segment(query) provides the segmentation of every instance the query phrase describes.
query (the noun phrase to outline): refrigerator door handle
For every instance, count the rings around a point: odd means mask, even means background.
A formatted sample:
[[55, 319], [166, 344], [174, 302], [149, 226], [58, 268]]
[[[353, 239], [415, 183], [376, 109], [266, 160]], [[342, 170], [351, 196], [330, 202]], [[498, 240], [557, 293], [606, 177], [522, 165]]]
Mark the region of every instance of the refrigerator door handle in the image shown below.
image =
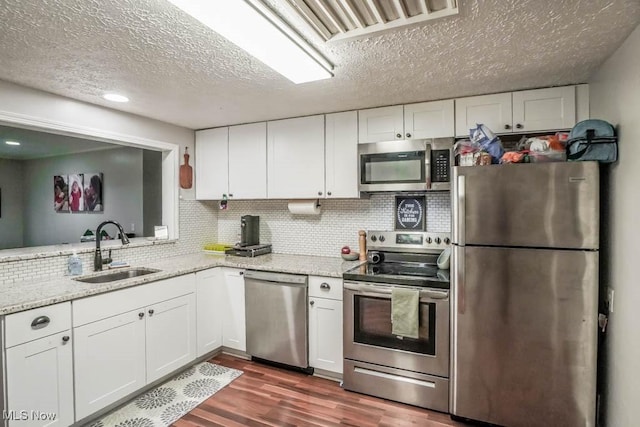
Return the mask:
[[456, 313], [462, 315], [465, 313], [465, 262], [464, 247], [454, 246], [454, 256], [453, 260], [454, 270], [454, 281], [453, 286], [456, 293], [455, 298], [457, 302], [457, 306]]
[[457, 176], [457, 181], [455, 184], [456, 187], [454, 192], [453, 205], [453, 242], [464, 247], [465, 241], [465, 203], [466, 181], [466, 176]]

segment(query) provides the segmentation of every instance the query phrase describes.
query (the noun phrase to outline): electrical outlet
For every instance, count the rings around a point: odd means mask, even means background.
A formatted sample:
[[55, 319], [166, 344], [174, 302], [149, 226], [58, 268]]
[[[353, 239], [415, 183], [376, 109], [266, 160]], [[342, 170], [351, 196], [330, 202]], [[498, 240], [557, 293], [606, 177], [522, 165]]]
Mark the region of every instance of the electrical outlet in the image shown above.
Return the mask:
[[613, 313], [614, 309], [614, 289], [610, 287], [607, 287], [607, 298], [609, 313]]

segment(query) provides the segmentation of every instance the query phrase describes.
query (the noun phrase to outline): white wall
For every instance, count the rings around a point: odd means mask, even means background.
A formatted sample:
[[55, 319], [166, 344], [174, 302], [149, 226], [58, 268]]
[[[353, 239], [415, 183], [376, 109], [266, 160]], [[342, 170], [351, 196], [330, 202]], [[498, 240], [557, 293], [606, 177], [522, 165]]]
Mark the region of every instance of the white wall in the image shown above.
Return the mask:
[[[143, 205], [142, 150], [128, 147], [117, 148], [63, 156], [59, 156], [27, 161], [24, 162], [24, 182], [23, 187], [25, 192], [24, 231], [24, 246], [36, 246], [79, 242], [82, 234], [88, 229], [94, 230], [104, 220], [114, 220], [122, 224], [126, 232], [131, 232], [131, 224], [135, 224], [134, 229], [143, 231]], [[103, 176], [103, 211], [74, 213], [55, 212], [53, 208], [53, 175], [102, 172]], [[104, 231], [116, 238], [116, 226], [109, 226]]]
[[1, 192], [0, 233], [0, 249], [19, 247], [23, 246], [23, 214], [24, 195], [25, 191], [22, 185], [23, 181], [23, 163], [17, 160], [0, 159], [0, 188]]
[[590, 80], [590, 101], [591, 117], [603, 119], [617, 126], [619, 138], [619, 161], [610, 168], [609, 186], [603, 189], [603, 196], [608, 203], [608, 218], [602, 218], [605, 231], [602, 254], [608, 265], [605, 283], [615, 289], [614, 310], [609, 319], [606, 353], [606, 385], [604, 407], [607, 425], [613, 427], [638, 425], [640, 421], [640, 319], [638, 315], [640, 304], [640, 283], [638, 267], [638, 254], [640, 206], [639, 188], [640, 180], [640, 27], [638, 27], [615, 53], [605, 63]]

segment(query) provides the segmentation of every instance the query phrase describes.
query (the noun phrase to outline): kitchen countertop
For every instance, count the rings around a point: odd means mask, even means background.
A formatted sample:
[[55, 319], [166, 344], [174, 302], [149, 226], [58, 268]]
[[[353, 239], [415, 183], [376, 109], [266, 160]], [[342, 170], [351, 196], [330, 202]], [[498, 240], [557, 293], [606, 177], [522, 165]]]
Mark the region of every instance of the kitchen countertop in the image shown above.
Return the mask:
[[[8, 314], [116, 290], [169, 278], [215, 267], [229, 267], [236, 268], [341, 278], [342, 273], [359, 265], [362, 261], [345, 261], [340, 258], [281, 254], [269, 254], [251, 258], [196, 253], [137, 264], [132, 264], [131, 267], [145, 267], [162, 270], [158, 272], [125, 280], [97, 284], [78, 282], [69, 276], [39, 279], [0, 285], [0, 315]], [[94, 276], [119, 270], [108, 270], [101, 273], [91, 273], [79, 277]]]

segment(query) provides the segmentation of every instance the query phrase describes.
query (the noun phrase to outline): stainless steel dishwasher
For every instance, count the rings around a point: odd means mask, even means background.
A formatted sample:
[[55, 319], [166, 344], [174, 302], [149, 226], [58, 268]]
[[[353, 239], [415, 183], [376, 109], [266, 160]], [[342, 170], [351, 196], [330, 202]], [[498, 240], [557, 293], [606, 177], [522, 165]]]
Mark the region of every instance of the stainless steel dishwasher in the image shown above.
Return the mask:
[[281, 273], [275, 273], [255, 271], [245, 271], [246, 327], [246, 352], [253, 357], [306, 369], [308, 368], [307, 307], [307, 276]]

